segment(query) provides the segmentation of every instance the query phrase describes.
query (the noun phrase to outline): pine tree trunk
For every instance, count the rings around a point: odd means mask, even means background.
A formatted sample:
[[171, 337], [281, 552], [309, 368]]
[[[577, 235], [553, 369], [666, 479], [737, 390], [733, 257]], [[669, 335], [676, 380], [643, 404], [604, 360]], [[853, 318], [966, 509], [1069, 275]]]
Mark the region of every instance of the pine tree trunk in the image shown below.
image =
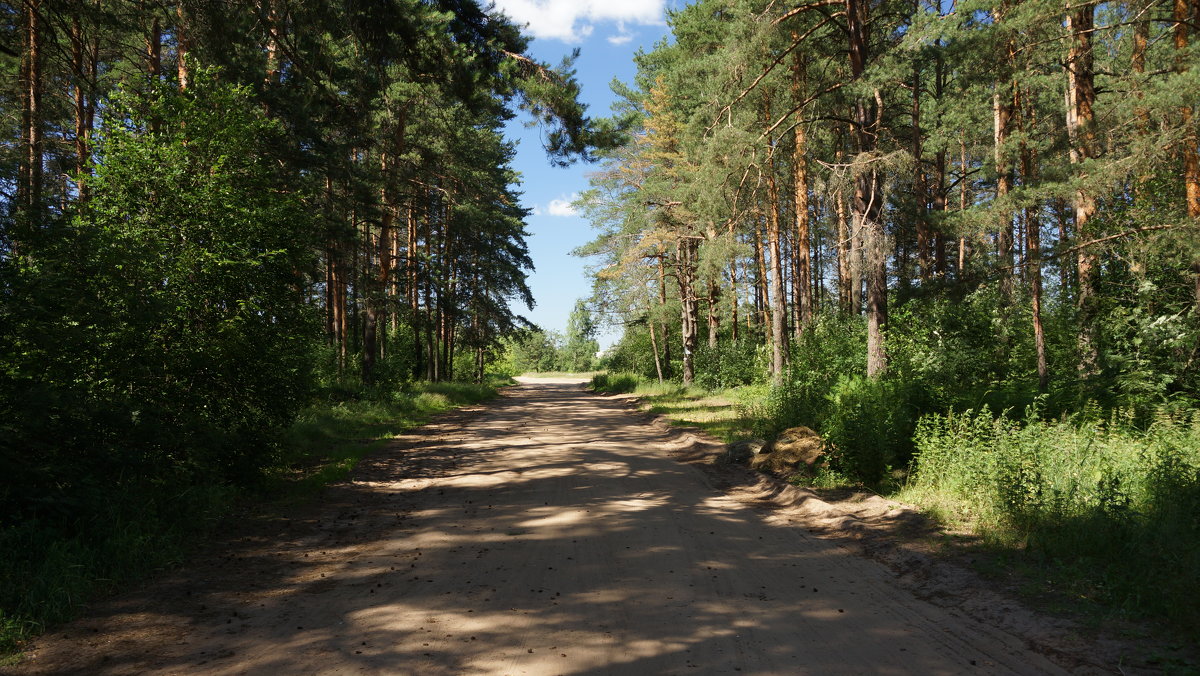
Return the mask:
[[[964, 136], [960, 136], [960, 169], [961, 173], [960, 186], [960, 201], [959, 208], [960, 212], [966, 212], [968, 204], [968, 182], [967, 178], [969, 174], [967, 146]], [[957, 279], [961, 281], [965, 278], [967, 261], [967, 242], [965, 236], [959, 236], [957, 244]]]
[[834, 207], [837, 229], [837, 246], [838, 258], [837, 262], [838, 280], [839, 309], [846, 315], [855, 313], [852, 297], [853, 282], [851, 268], [851, 241], [853, 236], [848, 225], [843, 192], [840, 187], [835, 190], [833, 195]]
[[190, 83], [190, 76], [191, 66], [189, 62], [190, 56], [190, 48], [189, 27], [186, 20], [183, 3], [176, 4], [177, 21], [175, 26], [176, 34], [176, 61], [179, 90], [186, 90]]
[[[883, 203], [882, 184], [878, 171], [873, 169], [860, 169], [856, 178], [853, 206], [854, 222], [862, 227], [866, 260], [867, 302], [867, 375], [872, 378], [880, 377], [887, 371], [886, 337], [887, 325], [887, 271], [886, 264], [888, 248], [881, 218]], [[846, 0], [848, 50], [852, 77], [857, 80], [865, 73], [868, 57], [869, 3], [865, 0]], [[878, 131], [881, 125], [882, 108], [880, 91], [874, 90], [874, 101], [862, 97], [854, 103], [855, 136], [860, 158], [875, 151]]]
[[[787, 314], [784, 286], [778, 187], [773, 157], [769, 156], [766, 163], [767, 181], [767, 202], [766, 206], [768, 255], [770, 259], [769, 278], [769, 292], [770, 322], [772, 357], [772, 376], [777, 384], [782, 382], [787, 350], [786, 320]], [[769, 98], [764, 98], [764, 119], [767, 126], [771, 122]], [[768, 150], [768, 154], [773, 154], [773, 150]]]
[[[1188, 131], [1179, 148], [1183, 158], [1186, 212], [1189, 219], [1200, 220], [1200, 141], [1196, 127], [1193, 121], [1193, 109], [1189, 106], [1182, 106], [1180, 110], [1180, 117], [1183, 129]], [[1173, 0], [1173, 17], [1174, 21], [1173, 44], [1179, 55], [1176, 60], [1176, 71], [1183, 74], [1189, 66], [1185, 56], [1189, 40], [1189, 24], [1200, 20], [1200, 0]], [[1194, 288], [1194, 313], [1200, 316], [1200, 257], [1194, 259], [1191, 266]]]
[[24, 192], [25, 200], [23, 206], [27, 220], [27, 227], [35, 228], [39, 225], [42, 208], [43, 176], [43, 138], [42, 83], [42, 51], [41, 0], [27, 0], [25, 4], [26, 24], [26, 65], [25, 98], [26, 110], [24, 115], [27, 126], [25, 131], [26, 145], [24, 162], [27, 181]]
[[719, 319], [719, 288], [717, 284], [714, 280], [708, 280], [707, 285], [708, 292], [707, 299], [707, 320], [708, 338], [707, 343], [709, 348], [715, 349], [718, 345], [720, 320]]
[[[938, 213], [944, 213], [949, 210], [946, 180], [947, 163], [945, 150], [940, 150], [935, 154], [934, 167], [934, 184], [932, 188], [933, 210]], [[946, 274], [946, 254], [945, 237], [941, 231], [934, 233], [934, 274], [943, 278]]]
[[88, 43], [81, 19], [77, 15], [72, 22], [71, 47], [74, 85], [72, 89], [75, 121], [74, 136], [74, 147], [76, 155], [75, 179], [79, 200], [87, 200], [87, 177], [89, 173], [90, 138], [93, 127], [93, 108], [91, 103], [97, 65], [94, 58], [94, 52], [88, 49]]
[[682, 357], [682, 380], [685, 385], [692, 385], [695, 379], [694, 358], [697, 345], [697, 303], [694, 290], [694, 274], [695, 270], [694, 255], [695, 244], [694, 240], [685, 236], [681, 238], [676, 249], [676, 271], [680, 295], [681, 307]]
[[806, 159], [807, 147], [806, 135], [802, 124], [796, 124], [794, 131], [793, 169], [794, 177], [794, 207], [796, 223], [795, 246], [796, 271], [795, 288], [797, 292], [795, 301], [799, 309], [799, 324], [796, 328], [797, 337], [812, 323], [814, 315], [814, 299], [812, 277], [812, 253], [809, 206], [809, 185]]
[[[666, 320], [667, 315], [666, 311], [667, 301], [666, 267], [665, 256], [660, 255], [658, 258], [659, 301], [661, 310], [660, 316], [664, 318], [661, 325], [661, 331], [660, 335], [667, 337], [669, 334], [668, 324]], [[663, 351], [664, 375], [668, 378], [672, 377], [671, 364], [671, 341], [664, 338]]]
[[160, 19], [156, 11], [146, 36], [145, 53], [147, 72], [152, 79], [156, 79], [161, 75], [162, 69], [161, 53], [162, 49], [162, 32]]
[[[1095, 98], [1092, 41], [1094, 25], [1094, 5], [1089, 3], [1078, 6], [1068, 13], [1067, 26], [1072, 44], [1067, 59], [1068, 82], [1066, 93], [1066, 123], [1071, 144], [1070, 157], [1072, 163], [1078, 165], [1095, 156], [1093, 137], [1093, 109]], [[1098, 260], [1095, 254], [1084, 248], [1079, 250], [1076, 258], [1078, 326], [1079, 374], [1085, 378], [1095, 375], [1100, 367], [1097, 340], [1097, 288]], [[1086, 187], [1081, 185], [1076, 190], [1073, 203], [1075, 234], [1079, 241], [1087, 241], [1093, 230], [1089, 223], [1097, 208], [1095, 198]], [[1083, 171], [1079, 170], [1076, 178], [1085, 179]]]
[[660, 384], [664, 382], [664, 376], [662, 364], [659, 354], [659, 350], [654, 320], [650, 316], [650, 308], [647, 307], [648, 324], [649, 334], [655, 363], [657, 378]]
[[[1045, 333], [1042, 318], [1042, 271], [1040, 205], [1033, 204], [1026, 207], [1024, 211], [1025, 243], [1024, 270], [1029, 287], [1038, 385], [1040, 393], [1048, 389], [1049, 379]], [[1023, 140], [1020, 145], [1021, 173], [1022, 184], [1027, 187], [1033, 187], [1037, 181], [1037, 152]], [[1036, 107], [1029, 105], [1022, 115], [1022, 131], [1025, 138], [1031, 136], [1036, 126]]]
[[928, 281], [934, 270], [928, 208], [928, 187], [923, 164], [923, 134], [921, 126], [921, 88], [920, 65], [914, 67], [911, 111], [912, 123], [912, 150], [914, 161], [913, 192], [918, 201], [916, 219], [916, 228], [918, 271], [918, 277], [923, 282]]
[[1010, 134], [1010, 124], [1013, 110], [1006, 84], [997, 83], [993, 101], [994, 123], [994, 146], [993, 150], [996, 170], [996, 207], [994, 212], [998, 221], [998, 228], [996, 237], [999, 284], [1001, 303], [1006, 306], [1010, 304], [1012, 296], [1013, 226], [1013, 215], [1007, 204], [1007, 197], [1011, 191], [1012, 177], [1004, 147]]
[[[793, 205], [796, 225], [794, 254], [795, 264], [794, 287], [798, 321], [794, 331], [797, 337], [812, 323], [814, 313], [812, 283], [812, 252], [810, 240], [809, 185], [807, 161], [807, 139], [806, 130], [801, 119], [797, 119], [793, 131], [794, 142], [792, 159], [793, 177]], [[807, 84], [807, 65], [803, 50], [796, 50], [793, 69], [792, 97], [797, 106], [802, 100]], [[798, 35], [793, 31], [793, 40], [798, 39]]]
[[731, 333], [731, 339], [736, 343], [739, 339], [739, 308], [740, 302], [738, 267], [738, 261], [736, 257], [729, 262], [730, 289]]
[[266, 17], [266, 27], [267, 31], [265, 53], [265, 68], [264, 84], [267, 89], [278, 84], [280, 72], [279, 45], [279, 36], [282, 31], [282, 23], [279, 18], [276, 0], [263, 0], [263, 13]]
[[763, 246], [765, 236], [758, 220], [756, 218], [753, 236], [753, 244], [754, 262], [757, 273], [754, 282], [756, 317], [756, 322], [762, 327], [770, 326], [767, 286], [768, 277]]
[[[1040, 240], [1040, 225], [1037, 208], [1032, 206], [1025, 209], [1025, 223], [1027, 250], [1027, 269], [1031, 298], [1031, 307], [1039, 391], [1046, 391], [1049, 380], [1045, 335], [1042, 319], [1041, 303], [1042, 299], [1042, 282]], [[1032, 171], [1032, 160], [1025, 167], [1025, 174], [1027, 181]]]

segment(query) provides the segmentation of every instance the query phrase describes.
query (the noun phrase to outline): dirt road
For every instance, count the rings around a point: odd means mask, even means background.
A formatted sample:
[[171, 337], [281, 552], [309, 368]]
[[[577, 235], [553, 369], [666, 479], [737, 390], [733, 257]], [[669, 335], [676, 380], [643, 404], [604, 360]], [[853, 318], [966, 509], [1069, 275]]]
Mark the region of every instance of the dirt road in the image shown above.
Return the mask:
[[498, 401], [441, 419], [365, 462], [352, 480], [331, 488], [322, 503], [288, 519], [274, 519], [227, 538], [221, 549], [137, 592], [91, 608], [87, 617], [42, 638], [17, 673], [351, 674], [851, 674], [1066, 673], [1021, 639], [901, 590], [890, 570], [715, 486], [706, 473], [671, 456], [664, 433], [617, 401], [585, 393], [577, 383], [525, 383]]

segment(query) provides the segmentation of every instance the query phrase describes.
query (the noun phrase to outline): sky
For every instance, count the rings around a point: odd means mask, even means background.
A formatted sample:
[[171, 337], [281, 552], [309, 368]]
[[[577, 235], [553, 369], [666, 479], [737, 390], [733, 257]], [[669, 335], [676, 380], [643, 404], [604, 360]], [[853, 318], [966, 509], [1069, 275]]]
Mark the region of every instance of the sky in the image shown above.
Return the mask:
[[[532, 57], [556, 65], [576, 47], [582, 51], [575, 67], [589, 115], [597, 118], [609, 115], [614, 97], [608, 84], [615, 78], [631, 83], [637, 69], [632, 59], [640, 47], [648, 51], [668, 33], [665, 21], [666, 6], [678, 4], [676, 0], [495, 0], [496, 7], [520, 24], [527, 24], [526, 34], [534, 37], [529, 52]], [[537, 305], [528, 313], [523, 306], [513, 309], [544, 329], [565, 332], [570, 313], [577, 299], [591, 296], [591, 284], [586, 272], [587, 260], [569, 255], [571, 250], [593, 239], [595, 232], [586, 220], [576, 215], [569, 203], [588, 186], [587, 175], [599, 167], [581, 162], [566, 168], [552, 167], [544, 151], [539, 129], [525, 127], [528, 117], [519, 117], [508, 124], [506, 136], [519, 142], [513, 168], [522, 174], [523, 205], [534, 212], [526, 219], [530, 236], [527, 241], [536, 270], [528, 280]], [[604, 349], [620, 338], [620, 328], [603, 330], [597, 338]]]

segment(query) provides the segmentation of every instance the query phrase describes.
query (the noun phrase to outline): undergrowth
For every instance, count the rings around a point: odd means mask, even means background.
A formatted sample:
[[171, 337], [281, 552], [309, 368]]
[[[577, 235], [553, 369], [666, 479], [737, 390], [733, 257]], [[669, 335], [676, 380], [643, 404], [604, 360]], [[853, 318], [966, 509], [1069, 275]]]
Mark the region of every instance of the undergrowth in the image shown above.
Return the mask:
[[481, 385], [462, 383], [417, 383], [402, 391], [382, 395], [378, 392], [337, 392], [336, 400], [309, 407], [287, 431], [273, 463], [264, 471], [263, 478], [253, 489], [185, 481], [128, 482], [103, 489], [104, 500], [80, 497], [75, 520], [53, 525], [32, 518], [0, 528], [0, 656], [11, 656], [27, 640], [56, 624], [71, 619], [85, 602], [178, 563], [239, 505], [249, 510], [263, 509], [270, 503], [288, 503], [308, 499], [322, 486], [345, 477], [359, 460], [385, 440], [428, 419], [432, 415], [495, 397], [498, 386], [512, 381], [494, 381]]
[[1161, 414], [1147, 429], [1133, 427], [1119, 414], [1102, 421], [1042, 420], [1032, 413], [1020, 424], [985, 410], [922, 417], [915, 433], [916, 454], [912, 479], [898, 498], [916, 503], [941, 520], [973, 531], [991, 548], [1020, 554], [1052, 588], [1074, 599], [1134, 617], [1160, 619], [1194, 637], [1200, 636], [1200, 606], [1190, 601], [1200, 597], [1200, 439], [1200, 415], [1176, 416]]

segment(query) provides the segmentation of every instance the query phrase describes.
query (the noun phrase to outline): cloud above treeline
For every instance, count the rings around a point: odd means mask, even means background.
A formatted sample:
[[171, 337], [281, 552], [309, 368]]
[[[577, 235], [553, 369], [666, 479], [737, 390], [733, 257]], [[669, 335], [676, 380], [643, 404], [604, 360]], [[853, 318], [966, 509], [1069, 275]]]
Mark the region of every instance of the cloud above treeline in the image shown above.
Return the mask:
[[616, 23], [617, 33], [606, 38], [613, 44], [621, 44], [633, 39], [627, 27], [634, 25], [662, 24], [664, 19], [666, 0], [495, 0], [496, 9], [505, 14], [519, 24], [526, 24], [531, 35], [536, 38], [555, 39], [568, 43], [579, 43], [592, 34], [597, 24], [607, 22]]
[[571, 217], [576, 216], [577, 212], [573, 206], [573, 202], [578, 199], [578, 194], [573, 194], [569, 196], [551, 200], [547, 206], [546, 212], [550, 215], [554, 216]]

